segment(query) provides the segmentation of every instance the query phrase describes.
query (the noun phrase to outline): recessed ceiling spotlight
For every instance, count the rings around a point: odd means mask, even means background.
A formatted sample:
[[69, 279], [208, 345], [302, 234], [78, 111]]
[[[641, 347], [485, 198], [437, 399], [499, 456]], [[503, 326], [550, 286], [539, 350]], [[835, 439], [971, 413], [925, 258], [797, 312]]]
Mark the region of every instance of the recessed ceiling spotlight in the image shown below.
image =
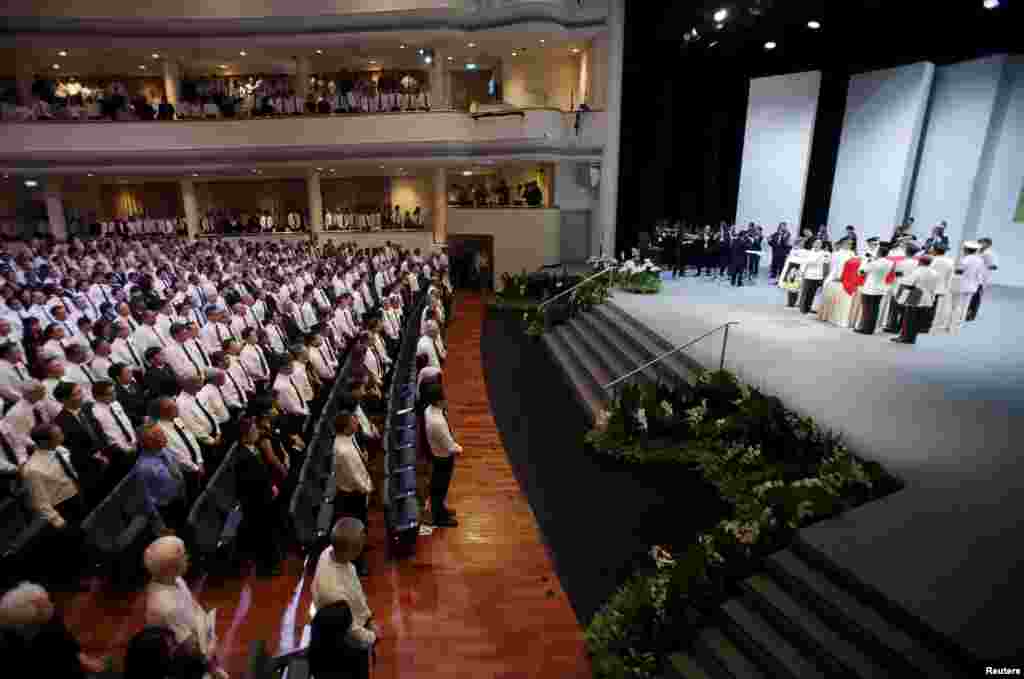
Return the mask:
[[983, 5], [985, 8], [990, 10], [1000, 7], [1000, 0], [984, 0]]
[[777, 47], [777, 43], [773, 41], [769, 41], [765, 43], [764, 48], [767, 50], [773, 50]]
[[407, 47], [407, 45], [405, 44], [400, 44], [400, 49], [406, 49]]
[[372, 64], [376, 64], [378, 63], [377, 60], [372, 59], [367, 63]]
[[713, 48], [717, 46], [720, 43], [717, 41], [713, 41], [709, 44], [709, 48]]
[[95, 176], [94, 173], [90, 172], [88, 174], [87, 172], [87, 177], [93, 177]]
[[420, 55], [424, 55], [425, 53], [425, 49], [423, 48], [419, 48], [418, 53]]
[[513, 57], [517, 57], [518, 56], [518, 52], [514, 51], [513, 50], [512, 55]]
[[336, 169], [335, 168], [331, 168], [330, 167], [329, 172], [336, 172]]
[[199, 175], [199, 173], [193, 172], [191, 176], [194, 177], [198, 177]]
[[729, 14], [728, 9], [723, 8], [716, 11], [713, 15], [714, 21], [718, 23], [722, 23], [728, 18]]
[[62, 50], [58, 52], [58, 56], [62, 57], [66, 57], [68, 56], [68, 52], [64, 50]]
[[722, 30], [724, 27], [724, 23], [716, 23], [714, 27], [715, 27], [716, 30]]
[[323, 54], [323, 50], [322, 49], [318, 49], [314, 51], [317, 55], [321, 55]]
[[689, 43], [698, 40], [700, 36], [695, 26], [689, 31], [683, 35], [684, 42]]
[[472, 176], [473, 174], [474, 173], [470, 170], [466, 170], [462, 172], [463, 177], [464, 176]]
[[385, 169], [385, 166], [380, 166], [380, 169], [383, 169], [381, 170]]
[[470, 42], [467, 46], [470, 48], [474, 48], [478, 45], [474, 42]]
[[808, 28], [813, 30], [817, 30], [821, 28], [822, 23], [816, 20], [812, 20], [807, 23]]
[[52, 64], [52, 69], [55, 70], [59, 70], [60, 68], [60, 64], [55, 64]]
[[151, 56], [151, 58], [155, 59], [159, 59], [160, 58], [160, 54], [158, 53], [152, 53]]
[[38, 181], [32, 179], [28, 179], [24, 181], [24, 185], [29, 188], [34, 188], [38, 186]]
[[323, 168], [321, 167], [319, 167], [315, 169], [317, 170], [315, 171], [319, 172], [323, 172]]
[[430, 65], [433, 61], [433, 57], [429, 55], [428, 55], [424, 57], [424, 63]]
[[538, 43], [542, 45], [546, 43], [545, 39], [540, 39]]
[[245, 51], [240, 51], [239, 54], [239, 56], [243, 57], [247, 56], [247, 52]]
[[577, 54], [581, 52], [580, 48], [576, 47], [572, 47], [570, 50], [573, 54]]
[[454, 57], [452, 56], [448, 56], [447, 59], [449, 61], [454, 61]]
[[467, 63], [466, 65], [466, 69], [469, 70], [476, 70], [479, 66], [475, 63]]

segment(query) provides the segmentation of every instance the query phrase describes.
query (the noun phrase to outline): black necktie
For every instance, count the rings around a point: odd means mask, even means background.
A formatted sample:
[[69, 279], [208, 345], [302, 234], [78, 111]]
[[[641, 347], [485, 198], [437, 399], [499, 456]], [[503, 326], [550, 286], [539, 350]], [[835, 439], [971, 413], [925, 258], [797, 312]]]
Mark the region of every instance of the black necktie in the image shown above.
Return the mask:
[[21, 368], [18, 364], [12, 364], [15, 371], [19, 379], [23, 380], [27, 379]]
[[214, 326], [218, 339], [219, 343], [223, 344], [223, 338], [220, 323], [215, 322]]
[[0, 446], [2, 446], [4, 452], [11, 464], [16, 468], [20, 465], [19, 461], [11, 444], [8, 440], [6, 435], [0, 430]]
[[299, 400], [304, 409], [306, 407], [306, 403], [299, 389], [291, 376], [288, 377], [288, 378]]
[[187, 357], [194, 367], [197, 373], [197, 377], [202, 377], [202, 371], [198, 364], [192, 356], [188, 350], [187, 345], [188, 344], [182, 343], [182, 348]]
[[95, 386], [95, 380], [88, 365], [84, 363], [80, 365], [83, 372], [86, 376], [92, 386]]
[[193, 340], [200, 355], [203, 360], [205, 366], [209, 367], [211, 365], [208, 357], [205, 350], [202, 345], [198, 340]]
[[210, 412], [205, 408], [198, 398], [194, 396], [195, 403], [208, 420], [211, 426], [214, 438], [219, 434], [219, 428], [217, 423]]
[[80, 483], [78, 475], [69, 461], [58, 451], [54, 450], [53, 452], [58, 462], [68, 477], [74, 484], [80, 492]]
[[115, 422], [129, 444], [133, 444], [134, 440], [131, 432], [120, 416], [112, 404], [109, 407], [111, 414]]
[[239, 386], [237, 382], [229, 370], [224, 370], [225, 374], [231, 382], [237, 393], [240, 403], [245, 407], [247, 400], [246, 395], [242, 389]]
[[269, 374], [269, 370], [262, 351], [259, 346], [253, 345], [254, 348], [258, 356], [263, 374]]
[[132, 357], [137, 366], [141, 368], [142, 366], [142, 362], [137, 354], [133, 345], [130, 338], [125, 338], [125, 342], [128, 347]]
[[176, 422], [173, 422], [173, 428], [178, 435], [185, 444], [188, 450], [193, 463], [198, 466], [199, 465], [198, 454], [185, 432]]

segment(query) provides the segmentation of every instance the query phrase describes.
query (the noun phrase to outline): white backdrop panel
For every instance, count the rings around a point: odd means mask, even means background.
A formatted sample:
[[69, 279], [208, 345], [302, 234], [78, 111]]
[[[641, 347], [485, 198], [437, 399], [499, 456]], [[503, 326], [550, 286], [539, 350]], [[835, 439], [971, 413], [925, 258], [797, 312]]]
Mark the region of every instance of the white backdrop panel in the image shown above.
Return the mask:
[[821, 81], [821, 71], [815, 71], [754, 79], [750, 83], [749, 100], [735, 223], [743, 224], [753, 221], [768, 227], [782, 221], [799, 224], [802, 212]]
[[904, 216], [934, 70], [934, 64], [925, 62], [898, 68], [855, 75], [850, 82], [829, 213], [830, 232], [837, 233], [848, 224], [855, 225], [863, 235], [888, 237]]
[[983, 150], [1006, 56], [998, 56], [944, 66], [936, 69], [928, 123], [922, 141], [921, 157], [910, 210], [916, 221], [918, 239], [928, 237], [932, 226], [943, 220], [948, 222], [947, 234], [954, 248], [961, 240], [973, 189], [980, 165]]

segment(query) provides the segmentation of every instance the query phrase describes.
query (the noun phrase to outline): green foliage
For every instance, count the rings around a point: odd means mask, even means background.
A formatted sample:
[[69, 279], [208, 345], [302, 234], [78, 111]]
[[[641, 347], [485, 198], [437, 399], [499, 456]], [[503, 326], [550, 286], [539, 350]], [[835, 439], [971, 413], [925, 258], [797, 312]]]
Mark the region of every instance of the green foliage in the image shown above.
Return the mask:
[[621, 289], [628, 292], [640, 294], [654, 294], [660, 292], [662, 287], [662, 283], [659, 272], [644, 271], [644, 272], [629, 273], [621, 274], [618, 278], [618, 284]]
[[706, 372], [693, 387], [669, 388], [664, 385], [631, 385], [624, 387], [585, 438], [593, 453], [634, 465], [677, 465], [681, 474], [695, 474], [716, 490], [723, 502], [714, 526], [683, 547], [680, 557], [673, 557], [665, 547], [655, 547], [657, 572], [638, 574], [607, 602], [588, 627], [586, 637], [597, 677], [641, 679], [659, 675], [669, 655], [695, 635], [700, 622], [693, 611], [710, 611], [726, 600], [730, 585], [749, 575], [763, 556], [786, 546], [797, 529], [884, 493], [896, 484], [879, 465], [864, 463], [851, 454], [838, 437], [819, 429], [812, 419], [801, 417], [785, 408], [779, 399], [742, 384], [727, 372]]
[[520, 274], [511, 274], [506, 272], [501, 275], [501, 289], [497, 294], [498, 297], [506, 300], [519, 299], [524, 299], [528, 297], [528, 292], [529, 276], [524, 269]]

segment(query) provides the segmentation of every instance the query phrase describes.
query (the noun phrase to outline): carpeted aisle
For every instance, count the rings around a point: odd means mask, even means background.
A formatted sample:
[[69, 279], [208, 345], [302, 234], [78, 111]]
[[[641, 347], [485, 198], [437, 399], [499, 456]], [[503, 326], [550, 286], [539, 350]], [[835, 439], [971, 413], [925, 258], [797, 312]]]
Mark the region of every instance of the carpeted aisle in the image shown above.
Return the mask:
[[643, 562], [650, 545], [668, 535], [684, 535], [700, 525], [703, 504], [679, 486], [678, 478], [666, 480], [654, 470], [641, 473], [613, 464], [598, 461], [585, 453], [582, 440], [587, 428], [584, 414], [541, 344], [523, 335], [521, 314], [491, 311], [485, 323], [483, 335], [483, 360], [492, 410], [513, 470], [531, 505], [546, 542], [553, 555], [557, 573], [581, 623], [585, 624], [639, 563]]

